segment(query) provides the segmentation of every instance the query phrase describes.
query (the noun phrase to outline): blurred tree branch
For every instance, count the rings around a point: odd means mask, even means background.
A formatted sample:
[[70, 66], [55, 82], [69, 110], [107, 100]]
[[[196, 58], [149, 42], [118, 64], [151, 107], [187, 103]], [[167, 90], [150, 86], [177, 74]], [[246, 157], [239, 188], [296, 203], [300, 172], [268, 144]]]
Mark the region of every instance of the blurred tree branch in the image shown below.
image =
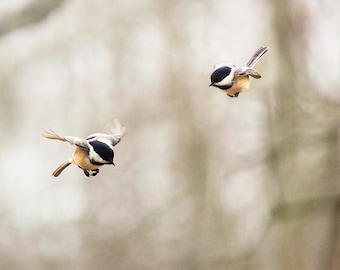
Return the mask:
[[289, 203], [279, 203], [271, 209], [272, 219], [286, 219], [299, 218], [303, 218], [320, 213], [324, 213], [328, 210], [334, 209], [335, 212], [339, 212], [340, 208], [340, 198], [339, 194], [334, 196], [328, 196], [317, 198], [309, 198], [307, 199]]
[[18, 11], [13, 14], [5, 16], [0, 19], [0, 37], [1, 37], [11, 32], [26, 26], [30, 24], [38, 23], [48, 17], [51, 13], [62, 5], [65, 0], [47, 0], [49, 1], [41, 0], [37, 0], [30, 3], [25, 7]]

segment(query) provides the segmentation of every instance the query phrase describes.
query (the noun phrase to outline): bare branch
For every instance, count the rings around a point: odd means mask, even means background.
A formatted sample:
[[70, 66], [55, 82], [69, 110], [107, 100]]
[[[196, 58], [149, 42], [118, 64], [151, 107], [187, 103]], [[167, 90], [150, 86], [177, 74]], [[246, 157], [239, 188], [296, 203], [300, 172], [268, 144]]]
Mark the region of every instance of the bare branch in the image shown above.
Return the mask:
[[60, 7], [65, 0], [51, 0], [47, 1], [43, 0], [37, 0], [27, 5], [27, 6], [22, 9], [11, 15], [5, 16], [0, 19], [0, 37], [6, 34], [31, 24], [38, 23], [45, 19], [48, 16], [55, 10]]

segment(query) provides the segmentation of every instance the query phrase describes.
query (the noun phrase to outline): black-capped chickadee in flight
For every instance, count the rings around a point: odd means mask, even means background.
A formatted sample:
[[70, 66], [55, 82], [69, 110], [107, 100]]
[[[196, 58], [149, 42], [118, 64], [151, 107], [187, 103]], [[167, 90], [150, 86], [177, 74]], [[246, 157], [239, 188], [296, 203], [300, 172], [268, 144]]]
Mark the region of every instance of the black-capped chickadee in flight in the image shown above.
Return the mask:
[[43, 136], [49, 139], [59, 140], [76, 146], [72, 158], [70, 158], [59, 166], [52, 174], [54, 177], [58, 177], [63, 170], [73, 163], [83, 170], [87, 177], [97, 175], [101, 166], [107, 164], [115, 165], [114, 162], [114, 155], [113, 146], [119, 143], [124, 135], [126, 129], [121, 124], [116, 118], [106, 128], [107, 132], [103, 133], [95, 133], [90, 135], [85, 139], [83, 139], [71, 136], [60, 136], [52, 131], [45, 131]]
[[228, 63], [216, 66], [210, 78], [211, 82], [210, 86], [214, 86], [220, 89], [226, 93], [230, 97], [238, 97], [239, 93], [242, 93], [249, 89], [249, 76], [257, 79], [261, 78], [261, 74], [257, 71], [253, 69], [256, 64], [269, 49], [268, 47], [260, 47], [243, 67], [236, 67], [235, 65]]

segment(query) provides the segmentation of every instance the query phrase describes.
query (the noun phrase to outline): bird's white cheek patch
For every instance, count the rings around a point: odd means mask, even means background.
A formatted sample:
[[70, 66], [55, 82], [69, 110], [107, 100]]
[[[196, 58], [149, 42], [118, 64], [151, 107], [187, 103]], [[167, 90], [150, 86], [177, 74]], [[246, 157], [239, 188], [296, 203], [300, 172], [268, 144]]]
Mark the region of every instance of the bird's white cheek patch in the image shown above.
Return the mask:
[[232, 77], [231, 79], [230, 75], [228, 76], [221, 81], [216, 83], [215, 84], [215, 85], [220, 86], [232, 85]]

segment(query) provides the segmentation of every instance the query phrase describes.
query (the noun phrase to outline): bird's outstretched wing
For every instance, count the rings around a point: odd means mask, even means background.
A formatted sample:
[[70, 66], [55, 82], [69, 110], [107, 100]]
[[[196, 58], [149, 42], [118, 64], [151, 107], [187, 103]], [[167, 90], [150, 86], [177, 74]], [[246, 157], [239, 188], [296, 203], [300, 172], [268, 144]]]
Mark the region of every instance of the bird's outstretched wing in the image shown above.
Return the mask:
[[105, 130], [112, 138], [112, 144], [114, 145], [120, 142], [120, 141], [123, 137], [125, 135], [126, 129], [121, 123], [118, 119], [114, 119], [114, 120], [106, 125]]
[[260, 79], [262, 76], [259, 72], [251, 68], [247, 67], [240, 67], [242, 68], [237, 68], [235, 71], [235, 76], [250, 76], [256, 79]]
[[95, 133], [90, 135], [85, 139], [89, 141], [96, 140], [110, 142], [113, 146], [119, 143], [123, 136], [124, 136], [126, 129], [121, 123], [118, 119], [114, 119], [112, 122], [108, 123], [104, 129], [105, 130], [104, 132], [106, 133]]
[[87, 150], [89, 149], [89, 145], [87, 141], [80, 138], [75, 137], [71, 136], [61, 136], [51, 130], [52, 131], [44, 131], [43, 136], [48, 139], [59, 140], [65, 142], [67, 142], [71, 144]]

